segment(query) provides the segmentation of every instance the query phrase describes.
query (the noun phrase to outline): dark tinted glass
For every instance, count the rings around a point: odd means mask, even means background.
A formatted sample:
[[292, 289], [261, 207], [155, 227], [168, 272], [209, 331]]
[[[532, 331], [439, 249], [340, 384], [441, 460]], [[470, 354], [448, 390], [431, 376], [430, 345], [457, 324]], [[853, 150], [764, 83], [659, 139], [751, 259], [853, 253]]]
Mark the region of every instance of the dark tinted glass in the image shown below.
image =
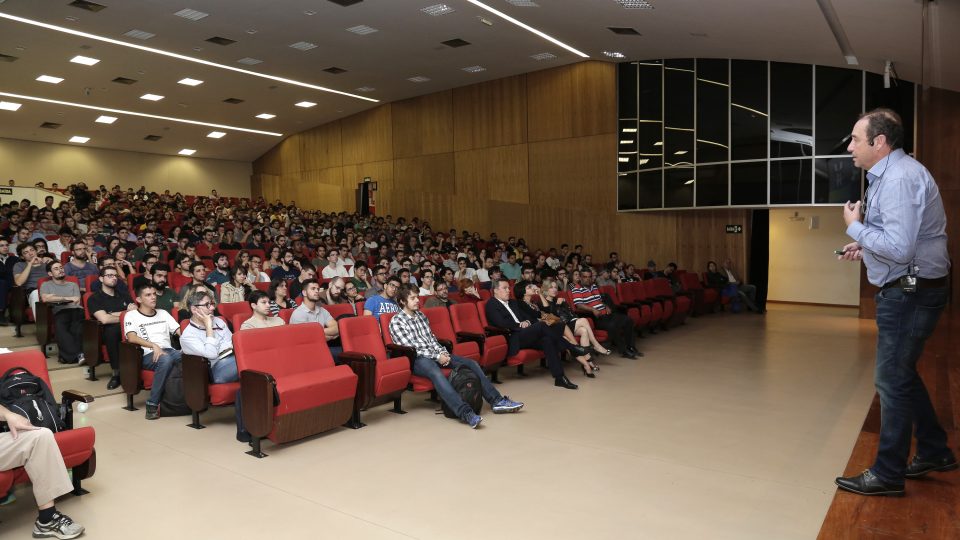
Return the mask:
[[731, 163], [731, 205], [765, 205], [767, 201], [767, 162], [752, 162], [748, 163]]
[[638, 64], [639, 74], [639, 121], [637, 134], [638, 144], [638, 168], [657, 168], [662, 166], [662, 143], [663, 139], [662, 126], [662, 65], [651, 62], [643, 62]]
[[664, 67], [664, 74], [664, 119], [666, 127], [694, 129], [694, 86], [695, 76], [692, 70], [687, 70], [683, 68]]
[[812, 66], [808, 65], [775, 62], [771, 64], [770, 83], [771, 114], [770, 121], [770, 157], [788, 157], [811, 156], [813, 151], [812, 108]]
[[618, 79], [619, 83], [618, 88], [619, 116], [621, 119], [626, 118], [637, 118], [638, 78], [638, 66], [634, 63], [622, 63], [618, 65]]
[[633, 210], [637, 208], [637, 197], [638, 193], [637, 182], [637, 173], [628, 173], [623, 176], [618, 175], [618, 210]]
[[728, 60], [701, 59], [697, 61], [697, 102], [696, 163], [703, 163], [729, 161], [728, 144], [728, 103], [729, 99]]
[[696, 170], [696, 206], [724, 206], [728, 205], [728, 168], [727, 164], [698, 166]]
[[811, 175], [812, 159], [798, 159], [794, 160], [770, 161], [770, 204], [810, 204], [812, 200], [812, 179]]
[[900, 115], [905, 128], [903, 149], [910, 154], [914, 149], [913, 127], [914, 123], [914, 97], [915, 85], [905, 81], [892, 80], [890, 89], [884, 88], [882, 75], [866, 73], [866, 91], [865, 112], [880, 107], [886, 107], [895, 111]]
[[816, 155], [839, 155], [846, 154], [846, 147], [849, 142], [849, 135], [856, 120], [862, 109], [862, 94], [863, 88], [862, 71], [829, 67], [816, 66]]
[[664, 169], [664, 176], [665, 195], [664, 208], [694, 207], [694, 188], [693, 183], [695, 172], [694, 168], [690, 167], [682, 168]]
[[762, 61], [731, 60], [731, 84], [730, 88], [731, 98], [730, 119], [731, 127], [731, 160], [766, 159], [767, 152], [767, 63]]
[[638, 125], [635, 120], [625, 120], [621, 119], [619, 122], [618, 149], [618, 172], [629, 172], [637, 170], [637, 133]]
[[815, 203], [819, 204], [836, 203], [843, 203], [850, 201], [861, 200], [861, 171], [854, 166], [851, 158], [838, 158], [821, 158], [815, 160]]
[[638, 174], [639, 208], [661, 208], [663, 204], [663, 197], [662, 174], [660, 170], [643, 172]]

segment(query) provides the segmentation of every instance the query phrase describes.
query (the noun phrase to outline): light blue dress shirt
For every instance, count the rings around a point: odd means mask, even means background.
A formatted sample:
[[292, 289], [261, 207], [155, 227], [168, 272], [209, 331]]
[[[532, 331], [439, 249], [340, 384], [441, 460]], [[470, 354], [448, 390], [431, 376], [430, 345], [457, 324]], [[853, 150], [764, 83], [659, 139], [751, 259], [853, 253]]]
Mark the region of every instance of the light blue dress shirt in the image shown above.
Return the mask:
[[934, 279], [947, 276], [950, 266], [947, 249], [946, 220], [943, 203], [936, 183], [927, 168], [898, 148], [867, 171], [868, 186], [864, 204], [864, 222], [853, 222], [845, 232], [863, 248], [863, 260], [866, 265], [868, 281], [877, 286], [881, 286], [909, 273], [910, 264], [916, 264], [920, 278]]

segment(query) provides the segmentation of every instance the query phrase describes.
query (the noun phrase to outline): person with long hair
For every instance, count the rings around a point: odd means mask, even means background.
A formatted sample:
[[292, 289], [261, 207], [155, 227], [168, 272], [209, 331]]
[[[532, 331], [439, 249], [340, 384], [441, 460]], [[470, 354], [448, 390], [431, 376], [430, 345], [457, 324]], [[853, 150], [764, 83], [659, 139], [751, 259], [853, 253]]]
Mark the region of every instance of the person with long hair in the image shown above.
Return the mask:
[[268, 259], [264, 264], [264, 266], [272, 270], [282, 265], [281, 254], [281, 250], [279, 246], [272, 246], [269, 252]]
[[296, 302], [289, 298], [288, 293], [288, 287], [285, 280], [281, 279], [274, 279], [271, 284], [268, 290], [268, 295], [270, 298], [270, 308], [271, 316], [278, 316], [281, 309], [297, 308]]
[[[559, 297], [559, 285], [556, 280], [549, 278], [544, 280], [541, 290], [541, 299], [544, 311], [559, 317], [565, 321], [566, 330], [564, 334], [565, 338], [584, 347], [589, 347], [598, 353], [605, 356], [609, 355], [613, 352], [606, 348], [598, 341], [588, 319], [581, 317], [576, 317], [563, 298]], [[592, 366], [595, 371], [600, 369], [596, 366]]]
[[251, 292], [251, 287], [247, 283], [247, 269], [243, 266], [238, 264], [232, 269], [230, 280], [220, 285], [220, 303], [244, 302]]
[[[570, 330], [556, 317], [552, 319], [543, 316], [548, 313], [541, 306], [540, 288], [534, 283], [529, 283], [525, 288], [523, 296], [519, 304], [524, 317], [530, 320], [540, 320], [546, 322], [551, 328], [558, 328], [558, 331], [561, 335], [566, 334]], [[574, 357], [581, 365], [582, 372], [589, 378], [594, 378], [595, 365], [592, 361], [590, 354], [583, 355]], [[571, 345], [578, 345], [575, 341], [564, 335], [565, 341]]]

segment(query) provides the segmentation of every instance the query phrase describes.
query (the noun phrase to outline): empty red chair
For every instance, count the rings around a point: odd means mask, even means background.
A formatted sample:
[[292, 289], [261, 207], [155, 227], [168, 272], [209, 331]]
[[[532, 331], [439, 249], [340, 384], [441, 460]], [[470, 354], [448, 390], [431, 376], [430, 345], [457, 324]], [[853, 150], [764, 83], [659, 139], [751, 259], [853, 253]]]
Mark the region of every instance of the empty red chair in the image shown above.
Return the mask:
[[449, 343], [452, 354], [472, 359], [479, 363], [481, 359], [480, 349], [477, 341], [459, 341], [452, 326], [451, 317], [448, 308], [442, 307], [435, 307], [433, 308], [426, 308], [422, 310], [428, 319], [432, 330], [434, 334], [440, 341]]
[[349, 426], [356, 429], [364, 426], [360, 418], [360, 412], [374, 406], [393, 401], [392, 413], [405, 414], [401, 407], [401, 395], [408, 385], [412, 373], [411, 364], [413, 360], [408, 357], [392, 357], [388, 355], [381, 336], [377, 320], [371, 316], [343, 318], [339, 323], [341, 341], [344, 351], [339, 357], [341, 361], [347, 363], [359, 377], [356, 400]]
[[[538, 362], [545, 359], [545, 354], [541, 351], [533, 349], [520, 349], [515, 356], [508, 356], [505, 360], [507, 366], [516, 367], [518, 376], [525, 376], [524, 369], [524, 365], [529, 363]], [[491, 326], [488, 322], [486, 316], [485, 309], [487, 301], [482, 301], [476, 304], [477, 311], [481, 322], [487, 335], [500, 334], [506, 339], [510, 332], [505, 329]]]
[[[77, 402], [91, 403], [94, 396], [74, 390], [68, 390], [61, 393], [61, 404], [64, 409], [65, 430], [54, 434], [66, 467], [72, 471], [73, 495], [82, 495], [88, 492], [81, 487], [81, 481], [93, 476], [96, 469], [95, 432], [92, 427], [74, 427], [72, 403]], [[11, 352], [0, 356], [0, 375], [15, 367], [21, 367], [45, 381], [52, 391], [45, 357], [37, 350]], [[0, 471], [0, 493], [9, 493], [14, 485], [30, 481], [23, 467]]]
[[[192, 419], [188, 427], [201, 430], [205, 427], [200, 422], [200, 414], [205, 411], [211, 406], [226, 406], [234, 404], [236, 394], [240, 387], [240, 382], [213, 384], [210, 379], [210, 359], [184, 353], [182, 357], [182, 377], [185, 401], [191, 411]], [[188, 318], [180, 322], [181, 334], [191, 322]]]
[[270, 282], [255, 282], [253, 285], [255, 288], [263, 292], [268, 292], [270, 286]]
[[732, 299], [732, 296], [723, 296], [721, 288], [708, 285], [708, 272], [703, 272], [701, 275], [702, 283], [706, 291], [707, 290], [711, 290], [716, 291], [719, 299], [718, 302], [721, 307], [726, 305], [730, 303]]
[[[648, 327], [652, 332], [656, 332], [656, 328], [661, 325], [665, 318], [664, 306], [662, 301], [647, 296], [645, 282], [637, 281], [620, 284], [619, 287], [620, 297], [625, 305], [633, 306], [638, 308], [640, 312], [642, 321], [648, 316]], [[672, 315], [672, 304], [668, 304], [668, 309]]]
[[490, 373], [492, 382], [499, 383], [498, 374], [498, 368], [503, 365], [509, 348], [504, 335], [493, 335], [487, 336], [477, 308], [477, 304], [453, 304], [449, 311], [454, 332], [458, 342], [473, 342], [477, 344], [481, 356], [478, 361], [483, 368]]
[[175, 291], [179, 292], [183, 286], [188, 284], [192, 281], [192, 277], [188, 276], [185, 276], [178, 271], [171, 271], [168, 275], [168, 283], [171, 289]]

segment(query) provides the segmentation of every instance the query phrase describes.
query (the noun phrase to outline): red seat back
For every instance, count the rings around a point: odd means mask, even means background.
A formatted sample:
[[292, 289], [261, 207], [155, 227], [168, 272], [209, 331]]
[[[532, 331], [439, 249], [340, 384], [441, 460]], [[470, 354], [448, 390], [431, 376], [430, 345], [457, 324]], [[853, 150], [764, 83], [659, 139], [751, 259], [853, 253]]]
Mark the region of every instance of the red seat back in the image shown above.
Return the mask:
[[[377, 319], [371, 316], [344, 318], [339, 324], [341, 340], [344, 351], [360, 352], [372, 355], [378, 363], [384, 362], [387, 357]], [[386, 315], [382, 314], [381, 319]]]
[[393, 340], [389, 330], [389, 325], [393, 317], [398, 313], [392, 312], [382, 314], [379, 318], [379, 324], [383, 342], [385, 344], [394, 344]]
[[296, 308], [286, 308], [280, 310], [279, 315], [280, 318], [283, 319], [286, 324], [290, 324], [290, 319], [293, 312]]
[[16, 351], [0, 355], [0, 376], [8, 370], [15, 367], [20, 367], [24, 368], [34, 375], [44, 380], [49, 387], [53, 390], [49, 377], [46, 360], [43, 354], [38, 348], [31, 350], [26, 350]]
[[[233, 321], [235, 316], [240, 315], [245, 320], [252, 315], [252, 308], [248, 302], [233, 302], [229, 303], [222, 303], [217, 306], [222, 317], [227, 321]], [[234, 331], [238, 330], [239, 326], [234, 326]]]
[[693, 273], [685, 273], [680, 276], [680, 281], [685, 290], [691, 291], [701, 289], [703, 288], [699, 280], [697, 275]]
[[[487, 320], [485, 311], [487, 300], [476, 303], [479, 319], [483, 328], [490, 326]], [[480, 333], [484, 333], [482, 329]]]
[[269, 292], [270, 282], [256, 282], [253, 284], [255, 288], [263, 292]]
[[334, 363], [326, 343], [323, 332], [318, 332], [314, 325], [286, 325], [280, 327], [247, 330], [234, 334], [233, 341], [239, 371], [248, 370], [255, 370], [267, 372], [277, 378], [291, 376], [315, 370], [319, 367], [333, 367]]
[[478, 308], [483, 309], [486, 301], [475, 304], [455, 304], [450, 307], [450, 314], [452, 321], [452, 325], [455, 332], [467, 332], [477, 334], [484, 334], [484, 328], [478, 313]]
[[350, 304], [343, 304], [325, 305], [324, 308], [336, 319], [346, 316], [359, 316], [363, 315], [363, 310], [364, 302], [358, 302], [356, 305], [356, 312], [354, 312], [354, 306]]
[[[451, 321], [451, 315], [447, 308], [443, 307], [436, 307], [432, 308], [427, 308], [422, 310], [426, 316], [430, 324], [431, 329], [434, 335], [439, 339], [449, 340], [453, 343], [457, 342], [455, 333]], [[452, 306], [463, 305], [465, 304], [455, 304]]]

